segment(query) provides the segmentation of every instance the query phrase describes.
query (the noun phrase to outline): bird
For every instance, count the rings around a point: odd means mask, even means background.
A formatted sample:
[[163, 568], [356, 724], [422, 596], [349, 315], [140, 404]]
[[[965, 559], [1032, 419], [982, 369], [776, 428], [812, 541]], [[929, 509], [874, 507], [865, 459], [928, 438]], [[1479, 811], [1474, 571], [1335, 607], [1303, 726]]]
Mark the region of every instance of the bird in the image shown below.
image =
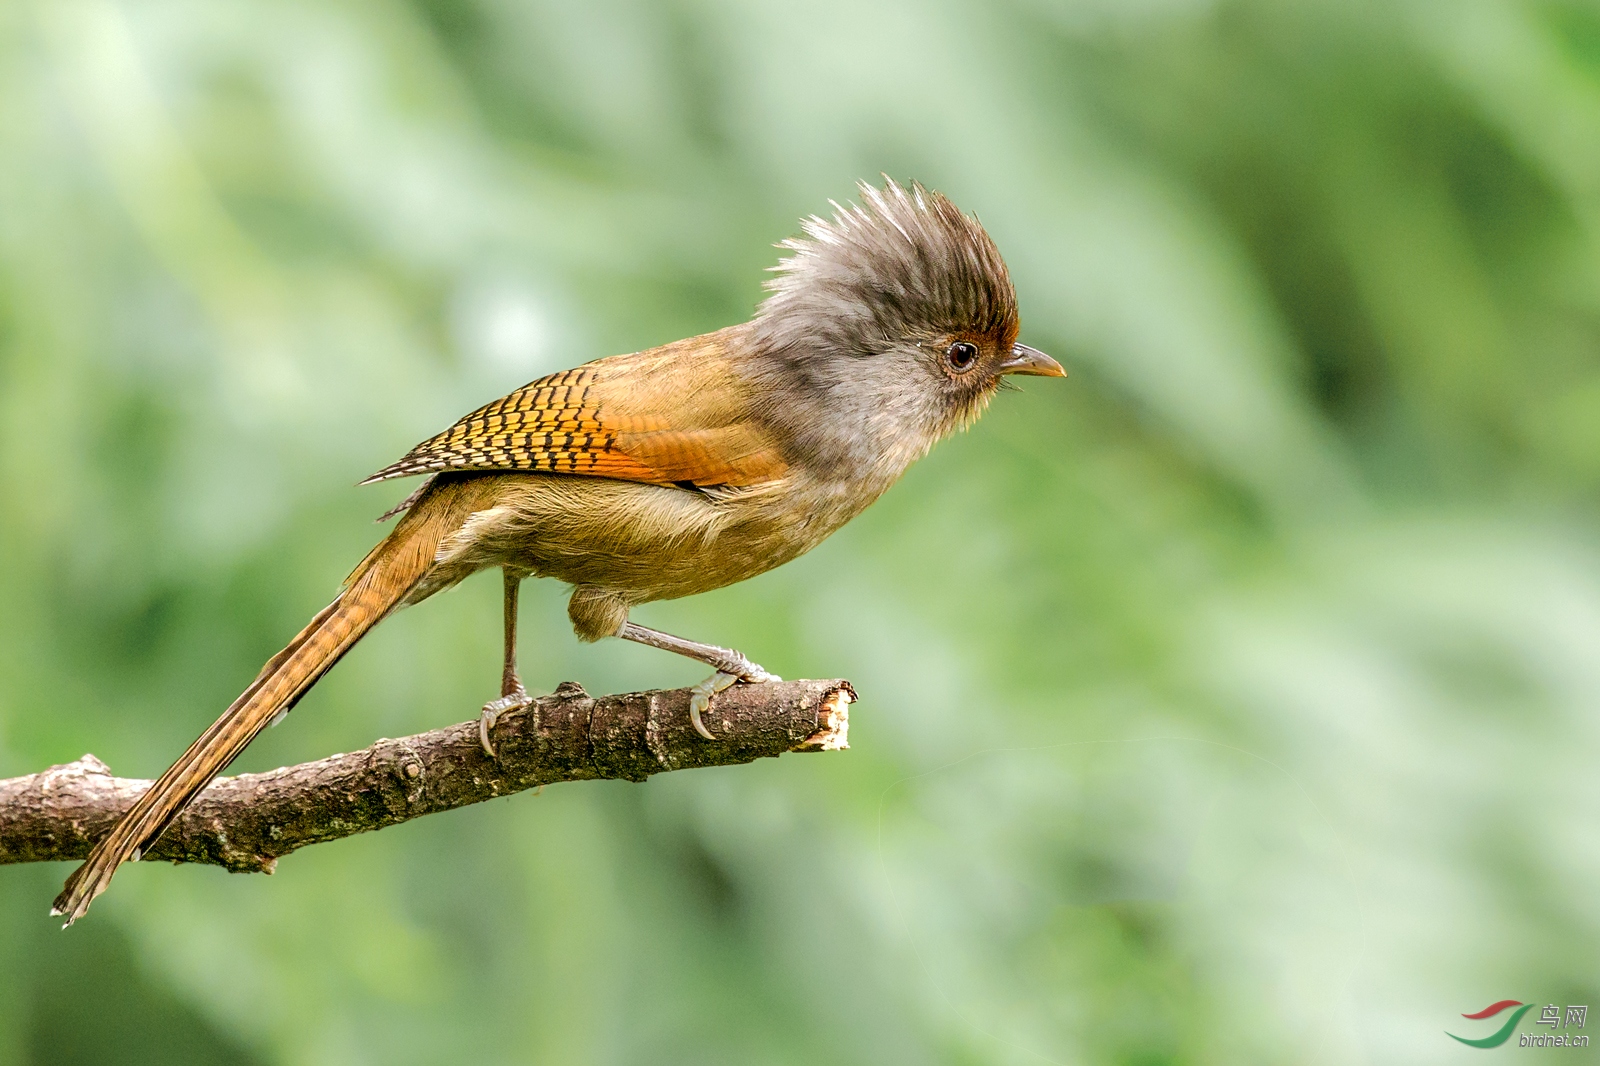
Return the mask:
[[859, 202], [801, 220], [801, 233], [776, 245], [783, 253], [750, 320], [644, 351], [604, 358], [543, 377], [475, 410], [360, 484], [423, 474], [422, 484], [388, 515], [397, 525], [352, 571], [337, 594], [95, 845], [52, 905], [70, 926], [108, 886], [119, 865], [148, 849], [192, 799], [268, 725], [280, 719], [364, 635], [395, 610], [419, 602], [486, 568], [502, 570], [504, 655], [500, 696], [482, 709], [479, 739], [493, 758], [492, 732], [499, 716], [533, 702], [518, 675], [515, 655], [518, 590], [526, 577], [550, 577], [571, 585], [568, 616], [580, 641], [619, 637], [700, 660], [716, 671], [693, 690], [689, 712], [696, 732], [711, 739], [701, 715], [728, 685], [778, 680], [740, 652], [649, 629], [628, 618], [635, 605], [701, 593], [750, 578], [802, 555], [872, 503], [937, 442], [974, 422], [1010, 375], [1066, 376], [1058, 361], [1020, 342], [1017, 302], [1007, 267], [985, 228], [938, 191], [885, 178], [882, 186], [858, 182]]

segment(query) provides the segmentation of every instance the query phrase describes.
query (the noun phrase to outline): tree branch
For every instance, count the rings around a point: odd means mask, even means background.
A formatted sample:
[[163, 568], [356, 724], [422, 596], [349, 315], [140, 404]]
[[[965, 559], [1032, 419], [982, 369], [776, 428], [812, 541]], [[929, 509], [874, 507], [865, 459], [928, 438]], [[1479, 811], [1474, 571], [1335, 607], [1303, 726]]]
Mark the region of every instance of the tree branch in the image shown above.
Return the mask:
[[[480, 746], [477, 720], [397, 740], [381, 739], [366, 750], [258, 774], [215, 779], [145, 855], [145, 859], [216, 864], [234, 871], [272, 871], [278, 858], [308, 844], [337, 839], [554, 782], [605, 778], [638, 781], [663, 771], [746, 762], [791, 751], [820, 751], [847, 748], [848, 705], [856, 695], [846, 680], [809, 680], [736, 685], [717, 696], [704, 719], [718, 739], [708, 742], [694, 732], [688, 717], [689, 689], [591, 697], [570, 681], [524, 710], [502, 714], [492, 733], [499, 758], [491, 759]], [[0, 781], [0, 864], [82, 858], [151, 782], [117, 778], [92, 754], [34, 775]]]

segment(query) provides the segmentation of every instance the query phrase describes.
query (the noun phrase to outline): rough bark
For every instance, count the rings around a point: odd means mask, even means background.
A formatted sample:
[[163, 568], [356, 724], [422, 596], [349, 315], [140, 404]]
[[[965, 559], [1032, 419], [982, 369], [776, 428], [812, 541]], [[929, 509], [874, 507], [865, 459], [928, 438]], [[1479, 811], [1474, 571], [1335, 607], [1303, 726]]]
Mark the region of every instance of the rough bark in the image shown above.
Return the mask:
[[[498, 758], [490, 758], [480, 746], [477, 720], [397, 740], [383, 739], [365, 750], [271, 771], [216, 779], [145, 854], [145, 859], [215, 864], [236, 871], [271, 871], [278, 858], [308, 844], [336, 839], [554, 782], [606, 778], [639, 781], [663, 771], [740, 763], [788, 752], [847, 748], [848, 706], [856, 694], [844, 680], [806, 680], [734, 686], [716, 697], [704, 720], [718, 738], [709, 742], [695, 733], [688, 718], [689, 689], [591, 697], [570, 681], [524, 710], [503, 714], [492, 732]], [[0, 864], [82, 858], [151, 782], [118, 778], [93, 754], [34, 775], [0, 781]]]

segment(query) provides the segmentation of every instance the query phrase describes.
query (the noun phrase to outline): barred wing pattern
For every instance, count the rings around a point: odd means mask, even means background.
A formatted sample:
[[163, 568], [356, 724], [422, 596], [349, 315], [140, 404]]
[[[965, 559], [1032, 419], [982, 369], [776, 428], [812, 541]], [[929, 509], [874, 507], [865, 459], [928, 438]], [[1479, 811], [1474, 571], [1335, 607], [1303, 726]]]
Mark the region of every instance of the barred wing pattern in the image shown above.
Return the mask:
[[745, 390], [715, 359], [693, 358], [706, 353], [683, 349], [694, 342], [679, 342], [654, 351], [602, 360], [542, 378], [469, 414], [447, 430], [414, 447], [404, 458], [369, 477], [363, 484], [409, 475], [450, 471], [539, 471], [663, 484], [748, 485], [782, 476], [786, 465], [765, 432], [746, 417], [742, 402], [728, 403]]

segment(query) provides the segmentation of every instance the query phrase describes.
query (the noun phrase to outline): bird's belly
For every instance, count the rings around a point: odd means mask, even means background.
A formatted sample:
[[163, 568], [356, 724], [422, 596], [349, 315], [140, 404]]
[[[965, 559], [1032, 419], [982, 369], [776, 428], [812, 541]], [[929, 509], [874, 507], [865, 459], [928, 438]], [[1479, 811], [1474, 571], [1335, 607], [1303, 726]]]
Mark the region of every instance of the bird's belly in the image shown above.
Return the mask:
[[474, 536], [473, 554], [487, 553], [484, 565], [510, 565], [577, 585], [592, 585], [616, 591], [633, 603], [691, 595], [743, 580], [789, 561], [814, 546], [859, 510], [788, 483], [714, 494], [640, 483], [556, 475], [528, 475], [509, 478], [490, 521]]

